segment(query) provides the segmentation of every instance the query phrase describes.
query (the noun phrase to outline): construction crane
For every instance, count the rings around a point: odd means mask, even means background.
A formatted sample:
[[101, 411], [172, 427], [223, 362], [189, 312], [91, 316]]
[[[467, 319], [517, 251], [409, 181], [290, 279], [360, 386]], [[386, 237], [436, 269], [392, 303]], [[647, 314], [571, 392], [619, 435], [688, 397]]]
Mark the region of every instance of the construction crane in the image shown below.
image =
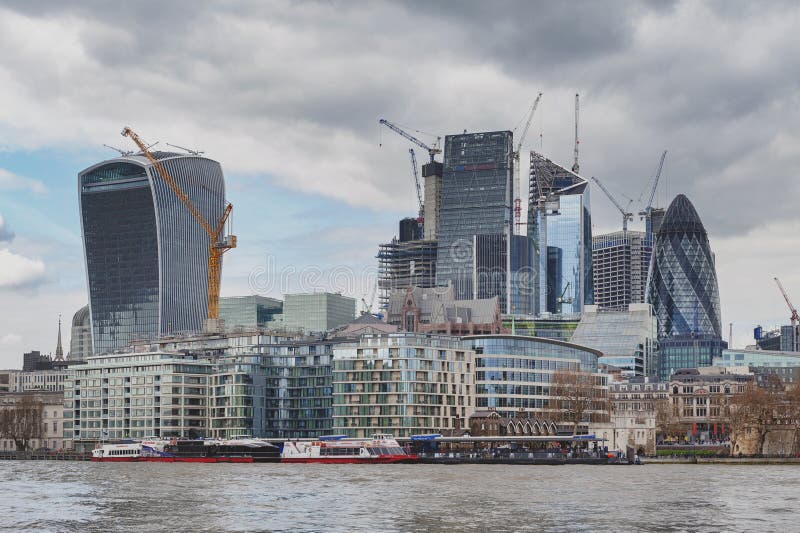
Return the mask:
[[212, 320], [219, 318], [219, 304], [222, 255], [227, 251], [237, 246], [237, 238], [233, 235], [228, 235], [222, 238], [222, 232], [232, 210], [232, 205], [228, 202], [219, 220], [214, 227], [204, 218], [195, 205], [181, 189], [159, 160], [149, 151], [148, 147], [135, 132], [126, 126], [122, 131], [122, 135], [131, 138], [157, 171], [161, 177], [205, 231], [209, 238], [208, 283], [207, 297], [208, 305], [207, 319]]
[[575, 98], [575, 125], [574, 148], [574, 163], [571, 170], [575, 173], [579, 173], [579, 133], [578, 135], [579, 127], [579, 95], [580, 94], [576, 93]]
[[782, 294], [785, 301], [791, 312], [790, 322], [792, 326], [797, 326], [800, 319], [798, 312], [790, 300], [786, 292], [779, 279], [775, 276], [774, 280], [778, 286], [780, 291]]
[[434, 155], [441, 153], [441, 149], [439, 147], [439, 143], [442, 137], [437, 137], [437, 139], [433, 146], [429, 146], [420, 140], [405, 131], [398, 126], [384, 119], [380, 119], [379, 124], [383, 125], [420, 147], [428, 151], [430, 157], [430, 161], [434, 163]]
[[667, 153], [666, 149], [661, 156], [651, 192], [647, 205], [643, 210], [639, 212], [640, 220], [648, 216], [652, 210], [652, 204], [654, 199], [661, 174]]
[[424, 216], [424, 205], [422, 193], [417, 167], [417, 162], [414, 150], [410, 147], [409, 152], [411, 160], [413, 172], [413, 176], [415, 184], [419, 207], [419, 217], [421, 220]]
[[[627, 232], [627, 222], [633, 220], [633, 214], [627, 211], [627, 209], [622, 207], [614, 197], [600, 181], [600, 180], [593, 176], [591, 178], [600, 188], [604, 193], [611, 201], [617, 209], [621, 212], [623, 219], [623, 232]], [[634, 200], [630, 200], [627, 207], [630, 207], [630, 203]]]
[[573, 302], [573, 298], [571, 297], [565, 297], [565, 295], [569, 289], [571, 285], [571, 282], [567, 282], [567, 283], [563, 290], [561, 294], [557, 299], [557, 303], [562, 304], [572, 304]]
[[514, 208], [515, 226], [518, 228], [526, 223], [521, 222], [521, 195], [520, 160], [520, 154], [524, 141], [526, 137], [535, 112], [542, 96], [542, 92], [539, 92], [530, 108], [524, 128], [519, 138], [516, 149], [513, 153], [515, 173], [514, 190]]

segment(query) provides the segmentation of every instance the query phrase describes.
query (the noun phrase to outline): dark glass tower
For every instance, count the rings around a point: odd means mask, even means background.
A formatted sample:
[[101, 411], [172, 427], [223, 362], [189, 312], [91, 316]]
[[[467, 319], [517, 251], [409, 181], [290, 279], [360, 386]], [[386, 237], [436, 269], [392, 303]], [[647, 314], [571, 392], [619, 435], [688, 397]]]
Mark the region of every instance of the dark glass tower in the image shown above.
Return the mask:
[[[134, 340], [152, 338], [166, 333], [199, 330], [207, 313], [208, 236], [144, 156], [133, 155], [102, 162], [79, 173], [80, 208], [89, 293], [94, 354], [108, 353]], [[155, 155], [207, 220], [219, 220], [225, 205], [224, 177], [219, 163], [203, 157], [156, 151]]]
[[652, 268], [648, 283], [648, 302], [652, 304], [658, 321], [659, 341], [659, 374], [664, 380], [677, 369], [711, 365], [714, 356], [719, 354], [726, 345], [721, 339], [722, 335], [719, 296], [714, 260], [706, 231], [694, 207], [685, 195], [680, 194], [672, 201], [657, 232], [654, 245]]
[[[495, 253], [500, 249], [500, 241], [506, 242], [511, 235], [512, 179], [512, 134], [509, 130], [496, 132], [474, 133], [446, 136], [445, 141], [441, 201], [438, 232], [438, 253], [436, 271], [437, 285], [453, 284], [456, 299], [472, 299], [488, 291], [487, 287], [475, 286], [476, 278], [485, 273], [475, 271], [476, 256], [475, 236], [495, 235], [492, 241], [482, 239], [481, 244], [489, 245], [493, 243]], [[501, 308], [507, 312], [508, 300], [505, 294], [501, 295]], [[502, 264], [507, 270], [510, 264], [506, 259]], [[497, 279], [489, 279], [488, 283], [497, 285]]]

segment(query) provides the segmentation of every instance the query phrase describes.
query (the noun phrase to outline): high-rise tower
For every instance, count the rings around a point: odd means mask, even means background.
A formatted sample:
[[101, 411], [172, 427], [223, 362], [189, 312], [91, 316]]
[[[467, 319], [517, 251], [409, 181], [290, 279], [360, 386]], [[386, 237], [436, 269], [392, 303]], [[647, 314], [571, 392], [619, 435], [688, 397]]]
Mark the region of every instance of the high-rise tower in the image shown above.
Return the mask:
[[[89, 293], [93, 348], [95, 354], [108, 353], [136, 339], [150, 338], [172, 332], [200, 330], [207, 313], [208, 256], [209, 250], [208, 236], [148, 160], [141, 154], [123, 156], [91, 166], [79, 174], [80, 208]], [[157, 158], [206, 220], [219, 220], [226, 205], [223, 172], [218, 162], [200, 156], [155, 151]]]
[[714, 356], [720, 354], [722, 349], [727, 346], [722, 340], [720, 305], [714, 258], [705, 229], [695, 208], [685, 195], [680, 194], [670, 204], [655, 238], [651, 273], [648, 282], [648, 302], [652, 304], [658, 321], [659, 343], [659, 376], [665, 380], [677, 369], [710, 365]]
[[528, 223], [528, 235], [533, 244], [538, 281], [536, 286], [535, 313], [568, 314], [580, 314], [585, 304], [593, 304], [592, 242], [590, 204], [588, 181], [577, 174], [553, 162], [537, 152], [531, 151]]

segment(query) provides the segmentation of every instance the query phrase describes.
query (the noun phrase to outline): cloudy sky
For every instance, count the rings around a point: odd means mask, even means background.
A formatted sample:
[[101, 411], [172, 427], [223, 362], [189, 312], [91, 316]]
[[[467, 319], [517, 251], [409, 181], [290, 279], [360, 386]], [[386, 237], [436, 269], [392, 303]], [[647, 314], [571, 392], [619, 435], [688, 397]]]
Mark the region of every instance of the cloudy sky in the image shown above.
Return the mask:
[[[689, 195], [703, 219], [716, 252], [725, 330], [733, 321], [735, 344], [745, 345], [755, 324], [771, 326], [787, 321], [788, 311], [771, 278], [777, 274], [800, 305], [797, 252], [800, 151], [800, 57], [797, 53], [800, 7], [794, 2], [510, 2], [182, 2], [68, 3], [29, 0], [0, 2], [0, 271], [0, 367], [19, 367], [23, 350], [54, 351], [58, 314], [66, 321], [87, 301], [79, 222], [76, 175], [81, 169], [115, 154], [102, 144], [131, 148], [119, 129], [129, 124], [147, 140], [198, 148], [224, 165], [240, 247], [226, 256], [222, 294], [247, 294], [253, 286], [267, 295], [307, 284], [340, 288], [358, 298], [368, 294], [377, 244], [396, 234], [396, 220], [416, 212], [406, 141], [376, 123], [381, 116], [430, 135], [515, 128], [538, 91], [545, 93], [525, 144], [568, 166], [572, 160], [573, 94], [581, 93], [581, 171], [604, 179], [611, 191], [631, 197], [639, 208], [662, 151], [670, 150], [656, 201], [662, 206], [679, 192]], [[619, 228], [619, 216], [598, 190], [593, 195], [595, 234]], [[263, 279], [263, 271], [285, 273], [279, 280]], [[349, 270], [360, 274], [356, 283], [346, 279]]]

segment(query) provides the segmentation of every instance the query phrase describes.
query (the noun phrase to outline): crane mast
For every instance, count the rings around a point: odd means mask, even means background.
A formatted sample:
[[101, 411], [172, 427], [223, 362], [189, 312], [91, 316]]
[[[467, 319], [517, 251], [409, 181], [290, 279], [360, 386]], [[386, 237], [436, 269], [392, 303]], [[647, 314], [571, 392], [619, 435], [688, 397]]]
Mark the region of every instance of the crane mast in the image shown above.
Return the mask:
[[221, 263], [222, 255], [229, 250], [235, 248], [237, 244], [236, 236], [229, 235], [222, 239], [222, 232], [233, 208], [232, 204], [227, 203], [222, 215], [214, 227], [204, 218], [195, 205], [183, 191], [161, 163], [149, 150], [147, 146], [133, 130], [126, 126], [121, 132], [123, 136], [131, 138], [161, 177], [203, 229], [209, 238], [208, 281], [207, 296], [208, 308], [207, 317], [210, 321], [219, 319], [219, 304], [221, 273]]
[[790, 300], [784, 288], [779, 279], [776, 276], [774, 279], [785, 301], [791, 312], [790, 322], [792, 326], [797, 326], [800, 319], [798, 312]]
[[514, 208], [515, 226], [518, 229], [527, 222], [521, 222], [521, 193], [520, 160], [520, 155], [523, 143], [526, 137], [535, 112], [542, 96], [542, 92], [539, 92], [529, 111], [526, 123], [518, 141], [516, 149], [513, 153], [515, 174], [514, 189]]
[[580, 94], [576, 93], [575, 98], [575, 122], [574, 145], [574, 163], [571, 170], [575, 173], [579, 173], [579, 105], [579, 95]]
[[623, 219], [623, 232], [627, 232], [627, 222], [633, 220], [633, 214], [629, 212], [619, 204], [619, 203], [610, 192], [602, 183], [598, 178], [592, 176], [591, 178], [600, 188], [604, 193], [611, 201], [617, 209], [621, 212]]
[[666, 149], [661, 156], [651, 192], [647, 205], [643, 211], [639, 212], [640, 217], [644, 217], [650, 214], [652, 210], [652, 205], [660, 178], [667, 153]]
[[424, 205], [421, 187], [417, 167], [417, 162], [414, 150], [410, 147], [409, 152], [412, 166], [414, 182], [415, 182], [416, 192], [418, 200], [419, 210], [419, 215], [420, 219], [424, 217]]

